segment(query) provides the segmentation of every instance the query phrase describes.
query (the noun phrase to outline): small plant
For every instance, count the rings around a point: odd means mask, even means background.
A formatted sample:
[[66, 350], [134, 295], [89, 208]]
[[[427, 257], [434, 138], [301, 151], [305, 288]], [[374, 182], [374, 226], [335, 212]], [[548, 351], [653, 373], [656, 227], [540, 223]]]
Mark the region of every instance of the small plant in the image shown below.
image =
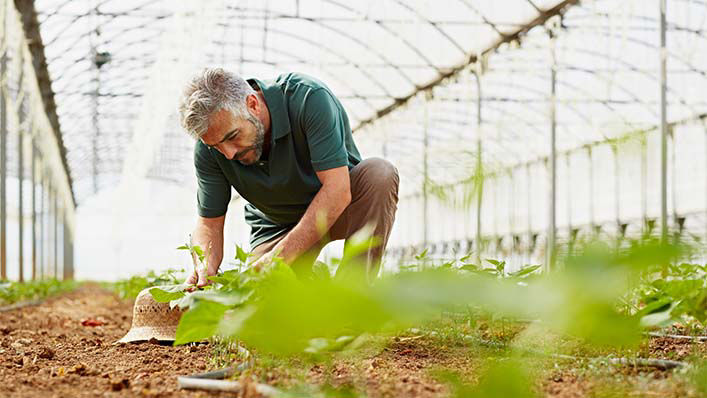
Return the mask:
[[77, 285], [76, 281], [70, 280], [45, 279], [41, 280], [22, 282], [14, 282], [4, 281], [0, 282], [0, 305], [12, 304], [19, 301], [40, 299], [63, 292], [75, 289]]
[[205, 274], [208, 269], [208, 262], [210, 257], [210, 253], [212, 248], [212, 242], [210, 242], [205, 252], [199, 245], [193, 245], [192, 237], [193, 236], [189, 235], [189, 242], [183, 245], [178, 247], [177, 250], [185, 250], [189, 251], [192, 259], [193, 265], [193, 273], [198, 277], [198, 271], [203, 271]]

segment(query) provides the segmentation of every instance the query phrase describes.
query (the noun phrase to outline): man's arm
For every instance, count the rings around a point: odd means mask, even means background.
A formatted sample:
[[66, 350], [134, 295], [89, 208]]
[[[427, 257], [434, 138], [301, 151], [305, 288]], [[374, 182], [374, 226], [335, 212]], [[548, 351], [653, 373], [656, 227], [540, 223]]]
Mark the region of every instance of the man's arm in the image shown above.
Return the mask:
[[333, 225], [351, 201], [350, 180], [348, 166], [343, 166], [327, 170], [316, 172], [322, 186], [308, 207], [304, 215], [296, 225], [270, 252], [265, 254], [254, 266], [258, 267], [271, 260], [274, 255], [281, 257], [290, 265], [301, 255], [314, 246]]
[[197, 268], [196, 272], [191, 274], [184, 283], [191, 284], [196, 284], [201, 287], [209, 284], [207, 277], [217, 273], [223, 257], [223, 244], [225, 215], [212, 218], [198, 217], [196, 226], [192, 235], [192, 244], [200, 246], [205, 251], [211, 245], [210, 253], [207, 260], [208, 268], [205, 270]]

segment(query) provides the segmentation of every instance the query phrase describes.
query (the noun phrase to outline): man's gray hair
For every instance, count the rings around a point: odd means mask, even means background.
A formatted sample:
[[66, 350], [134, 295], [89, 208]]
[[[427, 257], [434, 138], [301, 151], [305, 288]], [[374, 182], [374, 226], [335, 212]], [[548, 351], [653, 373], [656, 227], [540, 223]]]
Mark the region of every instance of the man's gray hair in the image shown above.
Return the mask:
[[180, 121], [183, 128], [192, 136], [198, 140], [207, 132], [209, 119], [212, 114], [221, 110], [228, 110], [236, 117], [248, 118], [249, 114], [246, 105], [246, 98], [252, 94], [256, 94], [254, 89], [241, 77], [221, 68], [206, 68], [192, 79], [185, 88], [179, 105]]

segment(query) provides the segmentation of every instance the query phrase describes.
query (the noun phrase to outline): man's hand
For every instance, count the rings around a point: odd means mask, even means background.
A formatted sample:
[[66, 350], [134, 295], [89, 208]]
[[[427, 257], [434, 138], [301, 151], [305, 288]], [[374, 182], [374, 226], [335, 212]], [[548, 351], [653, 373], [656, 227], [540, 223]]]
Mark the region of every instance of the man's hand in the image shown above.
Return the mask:
[[207, 285], [211, 283], [207, 278], [209, 275], [206, 270], [206, 267], [202, 265], [196, 267], [190, 275], [185, 281], [185, 285], [196, 285], [196, 287], [202, 287]]
[[277, 255], [277, 251], [274, 249], [266, 253], [255, 261], [251, 266], [256, 272], [260, 272], [263, 268], [271, 263]]
[[196, 262], [193, 271], [188, 278], [183, 282], [187, 285], [196, 285], [197, 288], [207, 286], [213, 282], [208, 279], [208, 275], [209, 276], [217, 275], [218, 269], [208, 269], [204, 264], [200, 262]]
[[190, 241], [190, 245], [198, 245], [203, 248], [207, 249], [204, 257], [204, 261], [200, 261], [196, 254], [192, 251], [192, 258], [194, 267], [191, 274], [187, 278], [184, 283], [191, 286], [202, 287], [212, 283], [206, 277], [216, 275], [220, 266], [223, 255], [223, 228], [225, 219], [225, 215], [220, 217], [212, 218], [199, 217], [194, 231], [191, 236], [193, 240]]
[[350, 177], [347, 166], [316, 172], [317, 177], [321, 181], [322, 186], [311, 202], [302, 218], [270, 252], [264, 255], [253, 264], [260, 268], [272, 261], [275, 256], [282, 257], [285, 263], [292, 265], [300, 256], [304, 254], [323, 238], [345, 209], [351, 203]]

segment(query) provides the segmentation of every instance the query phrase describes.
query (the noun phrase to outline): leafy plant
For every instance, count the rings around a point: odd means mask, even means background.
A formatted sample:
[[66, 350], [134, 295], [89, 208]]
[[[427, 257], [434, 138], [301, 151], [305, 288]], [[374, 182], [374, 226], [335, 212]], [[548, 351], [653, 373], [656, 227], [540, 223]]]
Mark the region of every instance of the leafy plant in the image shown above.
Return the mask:
[[114, 291], [123, 299], [133, 299], [143, 290], [152, 286], [157, 286], [174, 285], [180, 283], [179, 275], [183, 273], [183, 270], [169, 269], [158, 274], [154, 271], [150, 270], [146, 276], [137, 275], [127, 279], [117, 281], [113, 283], [107, 283], [104, 286]]
[[39, 299], [75, 289], [78, 284], [72, 280], [43, 279], [39, 280], [23, 282], [18, 282], [0, 281], [0, 305], [5, 305], [14, 303], [19, 301]]

